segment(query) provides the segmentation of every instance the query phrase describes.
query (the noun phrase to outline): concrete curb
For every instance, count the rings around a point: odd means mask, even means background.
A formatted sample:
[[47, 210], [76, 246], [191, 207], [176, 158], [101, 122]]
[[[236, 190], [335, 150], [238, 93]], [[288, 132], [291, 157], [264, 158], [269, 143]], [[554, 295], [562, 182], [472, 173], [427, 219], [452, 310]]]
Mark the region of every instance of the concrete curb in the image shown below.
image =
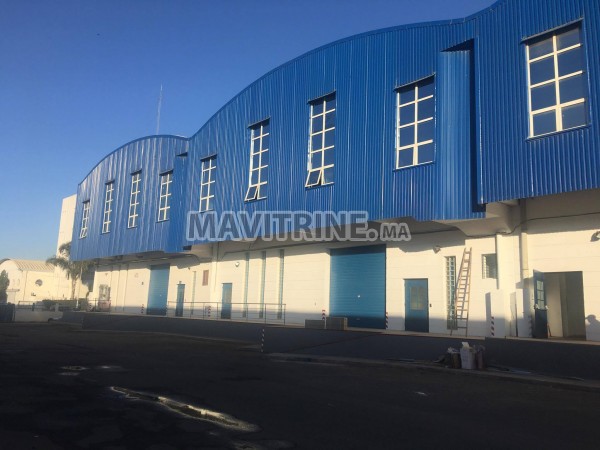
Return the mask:
[[373, 360], [356, 358], [334, 357], [329, 356], [325, 357], [301, 354], [272, 353], [264, 355], [275, 360], [294, 362], [307, 362], [324, 363], [345, 365], [362, 366], [399, 368], [413, 370], [423, 370], [460, 376], [472, 376], [484, 378], [492, 378], [529, 384], [542, 384], [559, 388], [591, 392], [600, 392], [600, 382], [572, 380], [541, 375], [533, 373], [530, 375], [496, 371], [487, 371], [453, 369], [426, 363], [422, 361], [408, 362], [384, 360]]

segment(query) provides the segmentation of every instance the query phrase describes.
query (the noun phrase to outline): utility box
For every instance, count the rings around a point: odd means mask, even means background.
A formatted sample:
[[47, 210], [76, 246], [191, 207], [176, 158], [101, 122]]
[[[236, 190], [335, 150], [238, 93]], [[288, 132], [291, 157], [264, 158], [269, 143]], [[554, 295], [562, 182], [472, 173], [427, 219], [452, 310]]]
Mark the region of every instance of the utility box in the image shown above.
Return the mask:
[[325, 328], [331, 330], [346, 330], [348, 326], [347, 324], [348, 320], [346, 317], [327, 317], [326, 320]]
[[308, 329], [325, 329], [325, 321], [321, 320], [314, 320], [306, 319], [305, 322], [305, 328]]

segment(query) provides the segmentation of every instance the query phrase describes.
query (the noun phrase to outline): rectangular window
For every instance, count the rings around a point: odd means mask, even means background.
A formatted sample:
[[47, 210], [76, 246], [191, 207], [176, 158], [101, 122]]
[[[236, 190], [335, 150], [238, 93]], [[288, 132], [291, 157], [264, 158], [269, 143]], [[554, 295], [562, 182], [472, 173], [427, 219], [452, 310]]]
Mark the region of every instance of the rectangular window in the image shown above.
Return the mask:
[[80, 238], [84, 238], [87, 236], [90, 210], [90, 201], [85, 201], [82, 205], [82, 216], [80, 234]]
[[435, 123], [434, 116], [435, 110], [434, 87], [434, 78], [432, 77], [398, 89], [397, 94], [397, 120], [396, 153], [396, 169], [415, 166], [421, 164], [433, 162], [434, 158], [434, 145]]
[[251, 139], [249, 184], [247, 192], [245, 197], [245, 201], [259, 200], [266, 198], [266, 189], [268, 181], [269, 151], [269, 122], [268, 120], [256, 125], [251, 128]]
[[112, 209], [114, 190], [114, 182], [110, 182], [105, 184], [105, 200], [104, 207], [103, 222], [102, 233], [106, 233], [110, 232], [111, 219], [112, 215]]
[[199, 211], [202, 212], [209, 211], [214, 209], [214, 200], [216, 168], [216, 156], [215, 156], [202, 160], [200, 204]]
[[158, 217], [158, 221], [164, 221], [169, 220], [170, 214], [170, 199], [172, 194], [171, 191], [171, 186], [173, 178], [173, 172], [172, 171], [160, 175], [160, 193], [159, 202]]
[[585, 59], [582, 45], [581, 30], [579, 26], [575, 26], [560, 30], [528, 42], [526, 48], [528, 65], [529, 103], [529, 136], [533, 137], [582, 126], [588, 124], [587, 105], [587, 84], [585, 74]]
[[446, 281], [447, 311], [447, 329], [453, 330], [457, 330], [457, 324], [455, 306], [456, 282], [457, 281], [456, 274], [456, 256], [445, 257], [446, 261]]
[[131, 186], [130, 199], [128, 221], [128, 228], [133, 228], [137, 226], [138, 218], [139, 214], [138, 212], [139, 202], [139, 198], [141, 190], [141, 172], [137, 172], [131, 175]]
[[335, 94], [331, 94], [310, 103], [310, 132], [307, 174], [305, 187], [313, 187], [333, 183], [334, 159], [335, 133], [335, 121], [336, 101]]
[[209, 283], [209, 270], [204, 270], [203, 273], [202, 285], [205, 286], [207, 286]]
[[497, 265], [497, 254], [486, 254], [482, 256], [483, 260], [483, 270], [482, 277], [485, 279], [497, 279], [497, 271], [498, 273]]

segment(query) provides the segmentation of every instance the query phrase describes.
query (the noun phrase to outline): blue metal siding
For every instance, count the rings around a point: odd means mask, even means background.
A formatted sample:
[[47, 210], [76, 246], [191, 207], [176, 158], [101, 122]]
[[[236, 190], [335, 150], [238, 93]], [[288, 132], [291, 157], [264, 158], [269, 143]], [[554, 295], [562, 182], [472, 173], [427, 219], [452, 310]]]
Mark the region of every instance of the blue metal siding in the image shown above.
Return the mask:
[[[215, 210], [278, 211], [366, 210], [372, 220], [407, 217], [422, 221], [475, 219], [483, 216], [485, 203], [600, 187], [600, 131], [598, 126], [600, 85], [600, 11], [597, 0], [504, 0], [467, 19], [398, 27], [355, 36], [312, 51], [266, 74], [230, 101], [189, 139], [162, 136], [146, 138], [127, 144], [103, 160], [79, 186], [73, 241], [74, 259], [86, 259], [150, 251], [178, 252], [192, 243], [185, 240], [187, 212], [199, 210], [201, 158], [217, 154]], [[525, 38], [582, 18], [583, 42], [588, 63], [590, 122], [589, 127], [528, 140], [528, 125]], [[395, 171], [396, 88], [431, 75], [435, 76], [436, 98], [436, 154], [434, 163]], [[310, 101], [334, 91], [337, 98], [334, 184], [312, 189], [304, 188], [307, 165]], [[271, 130], [269, 182], [266, 199], [245, 204], [244, 197], [248, 182], [250, 139], [249, 125], [269, 117]], [[142, 168], [142, 212], [139, 229], [126, 230], [130, 172]], [[174, 168], [171, 221], [156, 224], [159, 171]], [[116, 193], [113, 232], [101, 236], [104, 182], [115, 179]], [[87, 239], [78, 239], [81, 220], [81, 201], [91, 199], [90, 227]]]
[[[478, 20], [478, 51], [481, 106], [481, 165], [479, 202], [484, 203], [509, 199], [532, 197], [600, 187], [600, 132], [597, 119], [599, 115], [600, 49], [600, 8], [597, 0], [539, 0], [517, 1], [504, 1]], [[522, 39], [571, 23], [582, 18], [583, 44], [588, 66], [590, 122], [587, 128], [567, 131], [528, 140], [528, 118], [525, 44]]]
[[[158, 198], [160, 187], [160, 174], [175, 168], [175, 155], [185, 152], [187, 145], [187, 139], [173, 137], [155, 136], [134, 141], [118, 149], [109, 155], [96, 166], [79, 186], [78, 190], [71, 253], [74, 260], [90, 259], [149, 251], [163, 251], [167, 246], [171, 221], [158, 222]], [[131, 186], [131, 173], [141, 170], [141, 188], [138, 227], [127, 229]], [[101, 234], [104, 208], [104, 184], [113, 179], [115, 184], [111, 229], [109, 233]], [[87, 237], [79, 239], [82, 210], [82, 201], [90, 200], [89, 227]], [[172, 210], [179, 210], [180, 192], [172, 189], [171, 206]], [[174, 171], [173, 189], [178, 186], [178, 179], [181, 175], [178, 171]]]
[[386, 251], [385, 246], [369, 246], [341, 249], [331, 249], [330, 316], [347, 317], [349, 326], [371, 328], [385, 328], [386, 296]]

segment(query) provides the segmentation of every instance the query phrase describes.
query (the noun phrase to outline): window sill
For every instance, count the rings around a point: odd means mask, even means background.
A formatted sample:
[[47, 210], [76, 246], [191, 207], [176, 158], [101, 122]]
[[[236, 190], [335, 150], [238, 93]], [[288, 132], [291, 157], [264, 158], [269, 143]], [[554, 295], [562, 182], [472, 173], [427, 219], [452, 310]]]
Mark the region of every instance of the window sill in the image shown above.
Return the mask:
[[262, 198], [247, 200], [245, 198], [244, 203], [248, 204], [258, 202], [263, 201], [267, 199], [267, 197], [262, 197]]
[[324, 187], [333, 186], [334, 184], [334, 182], [330, 182], [330, 183], [314, 185], [309, 186], [305, 186], [305, 190], [311, 190], [320, 188]]
[[566, 133], [577, 131], [579, 131], [583, 129], [590, 128], [591, 124], [589, 123], [584, 125], [583, 125], [572, 128], [566, 129], [567, 130], [556, 131], [549, 133], [544, 134], [535, 136], [531, 136], [526, 138], [526, 142], [528, 142], [546, 138], [553, 136], [560, 135]]

